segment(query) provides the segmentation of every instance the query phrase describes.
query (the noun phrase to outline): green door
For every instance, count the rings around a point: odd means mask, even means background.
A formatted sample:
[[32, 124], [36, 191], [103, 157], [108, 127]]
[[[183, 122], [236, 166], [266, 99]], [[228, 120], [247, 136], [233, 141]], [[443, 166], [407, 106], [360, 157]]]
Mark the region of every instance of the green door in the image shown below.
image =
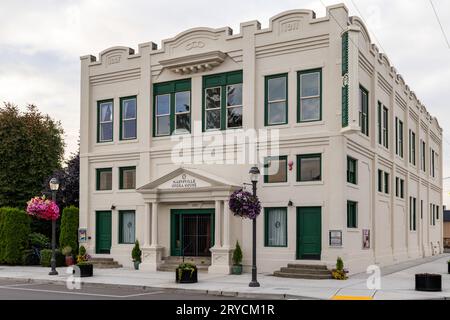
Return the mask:
[[96, 254], [110, 254], [111, 242], [112, 225], [111, 220], [111, 211], [97, 211], [96, 214]]
[[297, 259], [320, 260], [321, 256], [321, 207], [297, 207]]

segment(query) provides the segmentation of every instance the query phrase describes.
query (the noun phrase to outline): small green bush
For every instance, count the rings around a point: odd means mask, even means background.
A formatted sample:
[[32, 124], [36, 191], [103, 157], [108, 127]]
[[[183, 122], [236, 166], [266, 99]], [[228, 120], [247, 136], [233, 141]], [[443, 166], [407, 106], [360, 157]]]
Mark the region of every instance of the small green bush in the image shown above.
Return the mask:
[[[50, 249], [44, 249], [40, 251], [41, 257], [40, 263], [42, 267], [49, 267], [51, 266], [51, 262], [52, 250]], [[65, 256], [59, 251], [61, 250], [56, 249], [55, 251], [56, 267], [61, 267], [65, 265]]]
[[241, 248], [238, 241], [236, 242], [236, 246], [233, 252], [232, 258], [234, 266], [235, 265], [241, 265], [242, 260], [243, 256]]
[[30, 218], [25, 211], [16, 208], [2, 207], [0, 210], [0, 264], [22, 264], [22, 258], [23, 252], [28, 246], [28, 235], [30, 232]]
[[142, 252], [140, 249], [139, 242], [137, 239], [135, 242], [135, 245], [132, 250], [132, 260], [134, 261], [141, 262], [141, 258]]
[[22, 259], [22, 264], [25, 265], [40, 265], [40, 261], [39, 257], [33, 250], [29, 249], [23, 252]]
[[51, 244], [49, 239], [46, 235], [39, 233], [30, 233], [28, 237], [30, 245], [39, 249], [46, 249], [50, 248]]
[[337, 259], [336, 266], [336, 270], [340, 271], [344, 269], [344, 265], [343, 261], [341, 257], [338, 257]]
[[60, 248], [65, 248], [63, 247], [70, 246], [73, 250], [76, 255], [76, 248], [78, 248], [78, 238], [79, 216], [79, 209], [74, 206], [70, 206], [63, 209], [61, 220], [59, 242]]

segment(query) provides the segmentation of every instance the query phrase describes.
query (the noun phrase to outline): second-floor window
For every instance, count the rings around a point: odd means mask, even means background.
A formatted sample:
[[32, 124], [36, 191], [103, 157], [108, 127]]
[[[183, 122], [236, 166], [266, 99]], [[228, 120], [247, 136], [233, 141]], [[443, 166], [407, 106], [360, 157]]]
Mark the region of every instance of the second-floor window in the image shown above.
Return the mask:
[[421, 170], [424, 172], [426, 172], [426, 145], [424, 141], [422, 139], [421, 141], [421, 147], [420, 151], [421, 155]]
[[321, 154], [305, 154], [303, 155], [297, 155], [297, 182], [317, 181], [322, 181], [321, 172]]
[[287, 156], [273, 156], [265, 158], [264, 171], [264, 183], [280, 183], [287, 182]]
[[409, 162], [414, 165], [416, 165], [416, 138], [415, 133], [411, 130], [409, 130]]
[[302, 71], [298, 73], [299, 98], [298, 101], [299, 105], [298, 118], [298, 122], [303, 122], [318, 121], [322, 119], [321, 110], [321, 92], [322, 88], [321, 79], [321, 69]]
[[137, 110], [136, 97], [129, 97], [125, 98], [120, 98], [121, 103], [120, 116], [121, 120], [120, 135], [120, 140], [129, 140], [137, 138]]
[[403, 122], [399, 119], [396, 116], [396, 121], [395, 125], [396, 131], [396, 154], [403, 158]]
[[185, 80], [181, 80], [154, 84], [154, 136], [167, 136], [174, 133], [177, 134], [189, 133], [191, 129], [191, 118], [190, 114], [191, 110], [191, 82], [190, 78]]
[[204, 101], [203, 130], [208, 131], [241, 128], [243, 123], [243, 84], [242, 71], [233, 71], [233, 72], [211, 75], [203, 77]]
[[112, 190], [112, 168], [98, 168], [100, 169], [96, 169], [96, 190], [102, 191], [103, 190]]
[[435, 163], [436, 155], [435, 151], [431, 148], [430, 147], [431, 152], [430, 161], [430, 175], [433, 177], [435, 177]]
[[353, 158], [349, 157], [347, 157], [347, 182], [354, 184], [357, 184], [357, 160]]
[[417, 222], [416, 213], [416, 201], [417, 201], [415, 197], [410, 197], [409, 200], [409, 230], [412, 231], [416, 231], [416, 220]]
[[275, 125], [286, 124], [288, 121], [288, 104], [287, 100], [288, 94], [287, 84], [288, 80], [288, 74], [281, 74], [279, 75], [267, 76], [265, 79], [265, 125]]
[[378, 142], [379, 144], [384, 146], [384, 147], [388, 148], [388, 109], [379, 102], [378, 103]]
[[360, 87], [359, 115], [359, 124], [361, 128], [361, 131], [364, 135], [369, 136], [369, 94], [367, 90], [361, 86]]
[[113, 140], [113, 100], [108, 100], [106, 101], [98, 101], [98, 118], [97, 131], [98, 137], [97, 142], [108, 142]]
[[119, 189], [135, 189], [136, 185], [136, 167], [132, 166], [134, 167], [123, 167], [119, 168]]

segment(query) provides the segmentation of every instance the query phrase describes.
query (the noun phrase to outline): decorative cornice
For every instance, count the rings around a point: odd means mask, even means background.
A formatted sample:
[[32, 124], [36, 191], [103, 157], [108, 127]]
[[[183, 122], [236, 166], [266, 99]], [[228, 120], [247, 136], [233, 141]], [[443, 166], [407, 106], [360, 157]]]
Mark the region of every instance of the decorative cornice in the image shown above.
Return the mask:
[[228, 55], [220, 51], [212, 51], [205, 53], [191, 55], [175, 58], [165, 60], [161, 60], [160, 63], [164, 68], [167, 68], [175, 73], [180, 74], [188, 74], [211, 70], [223, 62]]

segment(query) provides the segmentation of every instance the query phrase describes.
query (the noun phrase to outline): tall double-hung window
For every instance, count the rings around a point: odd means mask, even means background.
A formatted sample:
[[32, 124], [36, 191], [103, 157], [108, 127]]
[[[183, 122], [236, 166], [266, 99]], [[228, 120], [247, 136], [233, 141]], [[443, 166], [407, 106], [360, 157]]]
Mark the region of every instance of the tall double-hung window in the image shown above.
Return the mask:
[[167, 136], [173, 134], [180, 134], [189, 133], [191, 130], [191, 82], [190, 78], [185, 80], [181, 80], [154, 84], [154, 136]]
[[243, 121], [243, 83], [242, 71], [231, 72], [206, 76], [203, 77], [203, 130], [208, 131], [241, 128]]
[[137, 138], [137, 106], [136, 97], [127, 97], [119, 99], [121, 103], [120, 114], [121, 123], [120, 130], [120, 140], [131, 140]]
[[396, 154], [403, 158], [403, 140], [404, 142], [403, 133], [403, 122], [396, 117], [395, 127], [396, 131]]
[[265, 247], [287, 247], [287, 208], [265, 208], [264, 213], [265, 217], [264, 221], [265, 225]]
[[361, 132], [367, 136], [369, 136], [369, 94], [367, 90], [361, 86], [360, 87], [359, 115], [359, 124], [361, 128]]
[[288, 123], [288, 103], [287, 99], [288, 95], [288, 74], [280, 74], [278, 75], [273, 75], [265, 77], [265, 125], [268, 126], [275, 125], [279, 125]]
[[378, 117], [378, 142], [379, 144], [384, 146], [384, 147], [388, 148], [388, 109], [379, 102], [378, 103], [378, 111], [377, 109]]
[[322, 92], [322, 82], [321, 78], [322, 74], [321, 69], [317, 69], [313, 70], [303, 71], [298, 72], [298, 117], [297, 121], [301, 122], [320, 121], [322, 117], [321, 110]]
[[409, 162], [414, 165], [416, 165], [416, 136], [414, 132], [415, 131], [409, 130]]
[[98, 115], [97, 120], [98, 118], [97, 129], [97, 142], [109, 142], [113, 140], [113, 100], [106, 100], [104, 101], [99, 101], [97, 105], [98, 107]]

